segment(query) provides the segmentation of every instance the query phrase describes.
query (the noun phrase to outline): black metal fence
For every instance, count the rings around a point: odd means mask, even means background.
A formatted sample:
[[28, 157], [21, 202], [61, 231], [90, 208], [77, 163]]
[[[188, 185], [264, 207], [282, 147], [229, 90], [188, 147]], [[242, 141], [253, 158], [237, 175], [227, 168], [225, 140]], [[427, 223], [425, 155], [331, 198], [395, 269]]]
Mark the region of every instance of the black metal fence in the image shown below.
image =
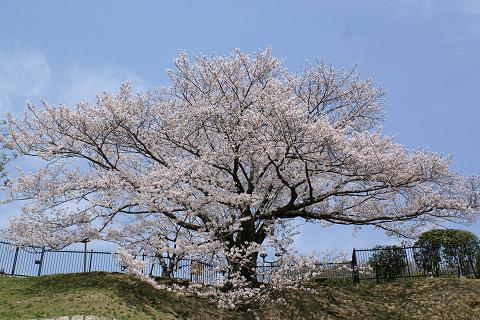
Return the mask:
[[[314, 268], [300, 268], [293, 266], [281, 275], [292, 278], [301, 277], [303, 272], [308, 272], [318, 281], [356, 284], [362, 281], [388, 281], [401, 278], [422, 277], [445, 277], [462, 276], [476, 278], [480, 278], [480, 244], [466, 245], [446, 248], [404, 247], [393, 246], [370, 249], [353, 249], [351, 261], [317, 263]], [[42, 275], [100, 271], [111, 272], [124, 272], [125, 268], [116, 257], [116, 253], [104, 251], [58, 250], [47, 250], [41, 247], [19, 247], [6, 242], [0, 242], [0, 274], [5, 274], [19, 276], [38, 276]], [[225, 273], [215, 266], [205, 262], [188, 259], [180, 259], [173, 262], [167, 258], [142, 255], [141, 259], [145, 261], [144, 274], [156, 277], [168, 275], [174, 278], [187, 280], [192, 282], [211, 283], [225, 278]], [[278, 263], [262, 261], [256, 268], [258, 282], [269, 282], [279, 267]]]
[[[44, 275], [102, 271], [107, 272], [125, 272], [125, 267], [121, 265], [114, 252], [88, 250], [90, 251], [70, 250], [46, 250], [45, 248], [32, 246], [26, 247], [18, 247], [12, 244], [5, 242], [0, 242], [0, 274], [20, 276], [37, 276]], [[145, 261], [145, 267], [142, 271], [146, 275], [157, 277], [165, 276], [167, 272], [172, 278], [187, 280], [193, 282], [212, 283], [224, 276], [224, 273], [219, 271], [213, 266], [204, 262], [187, 259], [179, 259], [171, 264], [168, 258], [153, 256], [142, 255], [140, 258]]]
[[448, 248], [440, 247], [408, 247], [390, 246], [371, 249], [354, 249], [352, 255], [352, 279], [357, 283], [363, 280], [389, 281], [401, 278], [424, 277], [461, 277], [480, 278], [480, 243], [469, 243], [469, 244], [450, 246]]

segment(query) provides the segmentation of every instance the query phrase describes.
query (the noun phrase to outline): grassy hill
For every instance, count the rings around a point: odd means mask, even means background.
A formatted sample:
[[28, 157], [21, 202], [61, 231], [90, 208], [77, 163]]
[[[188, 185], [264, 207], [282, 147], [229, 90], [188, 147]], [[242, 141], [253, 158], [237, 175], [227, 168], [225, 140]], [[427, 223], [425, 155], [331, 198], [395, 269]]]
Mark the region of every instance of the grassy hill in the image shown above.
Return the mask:
[[87, 274], [57, 275], [34, 278], [14, 278], [0, 275], [0, 319], [28, 319], [80, 315], [95, 315], [119, 319], [253, 319], [403, 319], [480, 319], [480, 280], [460, 279], [427, 279], [376, 285], [370, 284], [357, 287], [318, 285], [317, 294], [293, 291], [277, 292], [275, 296], [284, 298], [289, 303], [268, 302], [259, 310], [254, 313], [220, 310], [206, 299], [179, 297], [170, 293], [157, 290], [122, 274], [91, 273]]

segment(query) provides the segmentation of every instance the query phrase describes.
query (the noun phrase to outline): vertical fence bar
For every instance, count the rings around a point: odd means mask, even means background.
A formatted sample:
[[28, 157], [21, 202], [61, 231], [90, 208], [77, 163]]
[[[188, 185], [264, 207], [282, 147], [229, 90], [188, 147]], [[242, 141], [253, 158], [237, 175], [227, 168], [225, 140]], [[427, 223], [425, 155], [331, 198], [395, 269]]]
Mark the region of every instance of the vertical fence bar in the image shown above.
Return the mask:
[[469, 273], [473, 275], [474, 278], [476, 278], [477, 274], [475, 268], [475, 266], [473, 262], [473, 256], [471, 252], [470, 251], [466, 251], [466, 253], [469, 265], [470, 272]]
[[45, 247], [42, 247], [41, 255], [40, 257], [38, 269], [37, 276], [40, 276], [41, 275], [43, 263], [45, 251]]
[[83, 260], [83, 270], [84, 274], [86, 272], [87, 258], [87, 244], [88, 240], [86, 239], [85, 238], [82, 242], [84, 243]]
[[352, 252], [352, 262], [351, 260], [352, 276], [353, 284], [356, 285], [360, 283], [359, 273], [357, 261], [356, 249], [354, 248]]
[[0, 242], [0, 262], [2, 262], [2, 265], [0, 265], [0, 274], [4, 274], [8, 272], [7, 270], [8, 254], [8, 248], [11, 246], [8, 244], [6, 244], [2, 242]]
[[408, 257], [408, 251], [407, 251], [408, 249], [404, 246], [403, 245], [404, 256], [407, 268], [408, 276], [409, 277], [411, 277], [411, 273], [410, 264]]
[[91, 249], [90, 254], [89, 267], [89, 271], [87, 272], [91, 272], [92, 268], [93, 253], [93, 249]]
[[457, 248], [456, 253], [456, 260], [457, 258], [456, 265], [457, 269], [458, 277], [461, 277], [463, 274], [462, 273], [460, 261], [460, 250], [461, 249]]
[[154, 269], [156, 261], [157, 255], [155, 255], [154, 257], [153, 255], [153, 259], [152, 261], [150, 270], [149, 275], [151, 278], [153, 275]]
[[12, 268], [11, 275], [15, 275], [15, 270], [18, 257], [19, 253], [19, 247], [16, 247], [15, 253], [14, 255], [14, 259]]

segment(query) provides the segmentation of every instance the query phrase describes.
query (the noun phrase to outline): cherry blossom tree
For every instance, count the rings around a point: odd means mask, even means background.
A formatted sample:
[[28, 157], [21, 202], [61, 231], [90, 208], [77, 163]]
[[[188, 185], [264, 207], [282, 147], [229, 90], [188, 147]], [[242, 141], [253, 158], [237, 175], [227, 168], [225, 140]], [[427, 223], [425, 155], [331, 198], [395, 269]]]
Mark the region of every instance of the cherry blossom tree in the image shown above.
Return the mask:
[[128, 84], [122, 85], [118, 94], [102, 93], [94, 104], [79, 102], [73, 106], [44, 104], [38, 108], [29, 104], [24, 120], [9, 117], [9, 132], [5, 140], [22, 156], [40, 158], [43, 166], [31, 172], [18, 174], [8, 185], [12, 199], [26, 200], [22, 215], [12, 220], [7, 235], [12, 239], [59, 246], [78, 241], [86, 237], [93, 239], [115, 239], [120, 242], [148, 244], [156, 252], [166, 251], [180, 255], [206, 254], [224, 259], [232, 277], [236, 274], [249, 285], [256, 285], [255, 269], [260, 251], [270, 245], [282, 256], [286, 240], [281, 237], [291, 221], [299, 218], [328, 225], [335, 224], [363, 226], [372, 225], [396, 234], [409, 235], [417, 229], [445, 221], [470, 222], [475, 218], [478, 195], [476, 178], [462, 177], [449, 170], [450, 158], [423, 150], [410, 151], [381, 132], [384, 109], [384, 89], [375, 86], [372, 79], [362, 80], [356, 70], [338, 70], [322, 62], [307, 64], [302, 72], [290, 73], [268, 49], [249, 56], [238, 50], [227, 56], [195, 56], [192, 60], [183, 52], [174, 62], [174, 69], [168, 72], [171, 82], [168, 87], [154, 92], [133, 94]]

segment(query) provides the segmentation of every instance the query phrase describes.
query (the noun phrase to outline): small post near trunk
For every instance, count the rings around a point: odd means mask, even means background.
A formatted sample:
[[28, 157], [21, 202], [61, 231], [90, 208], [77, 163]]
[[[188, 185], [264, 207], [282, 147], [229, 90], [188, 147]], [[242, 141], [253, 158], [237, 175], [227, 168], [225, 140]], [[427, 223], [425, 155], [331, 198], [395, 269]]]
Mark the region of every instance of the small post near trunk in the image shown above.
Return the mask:
[[87, 243], [91, 241], [87, 238], [85, 238], [80, 242], [84, 244], [84, 248], [83, 265], [83, 272], [86, 272], [87, 270]]
[[360, 280], [358, 267], [356, 250], [354, 247], [352, 254], [351, 266], [352, 272], [352, 280], [354, 285], [355, 285], [359, 284]]
[[45, 252], [45, 247], [42, 247], [41, 256], [40, 255], [40, 260], [36, 260], [35, 263], [39, 265], [38, 267], [37, 276], [40, 276], [42, 271], [43, 263]]

